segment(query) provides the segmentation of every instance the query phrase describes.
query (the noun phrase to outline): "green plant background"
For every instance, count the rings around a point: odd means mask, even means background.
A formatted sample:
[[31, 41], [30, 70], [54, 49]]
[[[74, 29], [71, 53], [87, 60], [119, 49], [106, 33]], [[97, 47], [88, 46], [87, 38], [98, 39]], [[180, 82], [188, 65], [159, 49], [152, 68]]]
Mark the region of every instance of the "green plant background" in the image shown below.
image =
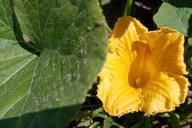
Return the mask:
[[[110, 116], [103, 110], [101, 102], [96, 98], [97, 82], [97, 75], [103, 65], [106, 55], [106, 50], [107, 40], [114, 25], [118, 17], [123, 16], [127, 0], [0, 0], [0, 128], [62, 128], [66, 127], [71, 128], [75, 127], [80, 128], [109, 128], [113, 127], [122, 128], [155, 128], [168, 127], [177, 128], [190, 126], [192, 123], [192, 99], [191, 86], [189, 85], [189, 93], [185, 103], [183, 104], [173, 112], [159, 114], [146, 118], [142, 112], [127, 114], [119, 118]], [[151, 30], [158, 29], [159, 27], [166, 26], [176, 29], [181, 32], [186, 36], [185, 51], [185, 60], [189, 74], [187, 76], [191, 82], [192, 72], [192, 0], [183, 0], [134, 0], [131, 9], [131, 15], [137, 18], [146, 26]]]

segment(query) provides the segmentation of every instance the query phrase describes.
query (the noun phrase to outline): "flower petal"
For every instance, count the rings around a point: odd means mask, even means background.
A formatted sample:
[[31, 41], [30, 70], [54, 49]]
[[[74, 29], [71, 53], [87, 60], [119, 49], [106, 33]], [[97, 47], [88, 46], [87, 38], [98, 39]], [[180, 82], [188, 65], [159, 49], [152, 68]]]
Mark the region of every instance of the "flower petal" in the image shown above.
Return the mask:
[[138, 20], [134, 18], [129, 16], [124, 16], [126, 17], [120, 17], [116, 23], [114, 28], [112, 32], [112, 36], [116, 37], [117, 38], [121, 38], [123, 36], [128, 36], [126, 35], [127, 33], [129, 37], [130, 36], [135, 34], [137, 35], [139, 33], [143, 33], [148, 31], [148, 29], [143, 25]]
[[188, 83], [187, 79], [185, 77], [177, 75], [168, 75], [165, 73], [161, 72], [161, 73], [156, 74], [155, 78], [146, 86], [142, 89], [142, 91], [143, 101], [144, 101], [142, 110], [144, 111], [146, 115], [153, 115], [159, 112], [166, 112], [171, 111], [175, 109], [175, 107], [179, 106], [179, 104], [183, 103], [186, 96], [187, 89]]
[[125, 113], [140, 110], [141, 105], [141, 101], [139, 98], [139, 91], [138, 91], [130, 86], [129, 87], [128, 79], [128, 75], [132, 61], [135, 56], [136, 55], [132, 52], [131, 51], [133, 42], [137, 41], [139, 40], [138, 35], [138, 33], [142, 33], [148, 31], [141, 23], [134, 18], [126, 16], [128, 17], [125, 17], [119, 18], [116, 24], [108, 43], [108, 54], [103, 68], [99, 75], [100, 79], [100, 82], [98, 88], [98, 93], [97, 95], [102, 102], [105, 109], [110, 115], [116, 116], [120, 116]]
[[100, 81], [97, 92], [98, 92], [97, 94], [98, 98], [102, 101], [105, 111], [112, 116], [120, 116], [126, 113], [140, 110], [142, 101], [139, 99], [139, 95], [140, 93], [136, 89], [129, 87], [127, 82], [126, 80], [116, 76], [119, 75], [113, 76], [115, 74], [110, 74], [110, 77], [108, 73], [107, 74], [103, 73], [104, 74], [100, 74]]
[[108, 49], [109, 53], [114, 53], [114, 52], [120, 56], [125, 60], [123, 61], [129, 61], [133, 60], [134, 55], [133, 54], [131, 51], [132, 43], [139, 40], [138, 35], [139, 33], [143, 33], [148, 31], [139, 21], [134, 18], [127, 16], [125, 17], [123, 17], [119, 18], [112, 32], [112, 34], [109, 40], [109, 44]]
[[180, 98], [179, 96], [180, 103], [184, 103], [185, 100], [187, 96], [188, 88], [189, 84], [188, 79], [183, 76], [180, 75], [170, 74], [171, 77], [174, 77], [177, 82], [180, 86]]
[[98, 98], [102, 101], [105, 111], [109, 113], [110, 115], [115, 116], [120, 116], [126, 113], [140, 110], [141, 106], [141, 101], [139, 98], [139, 92], [130, 86], [129, 87], [128, 80], [128, 76], [129, 68], [126, 62], [124, 62], [122, 58], [119, 56], [115, 54], [108, 54], [106, 61], [102, 70], [99, 74], [100, 81], [98, 87], [97, 94]]
[[98, 87], [97, 94], [98, 98], [102, 101], [104, 109], [111, 115], [114, 116], [120, 116], [128, 112], [136, 111], [140, 110], [141, 105], [141, 101], [139, 98], [139, 92], [130, 86], [129, 87], [128, 80], [128, 76], [129, 68], [127, 64], [121, 58], [121, 57], [116, 54], [109, 53], [108, 55], [103, 68], [101, 72], [99, 74], [100, 81]]
[[153, 61], [155, 67], [160, 71], [169, 72], [175, 74], [182, 75], [187, 73], [186, 70], [186, 66], [185, 66], [183, 54], [184, 54], [184, 46], [183, 48], [184, 42], [184, 36], [178, 32], [172, 29], [166, 28], [161, 28], [160, 30], [156, 31], [148, 32], [140, 35], [140, 40], [150, 45], [152, 50], [151, 57], [151, 58]]

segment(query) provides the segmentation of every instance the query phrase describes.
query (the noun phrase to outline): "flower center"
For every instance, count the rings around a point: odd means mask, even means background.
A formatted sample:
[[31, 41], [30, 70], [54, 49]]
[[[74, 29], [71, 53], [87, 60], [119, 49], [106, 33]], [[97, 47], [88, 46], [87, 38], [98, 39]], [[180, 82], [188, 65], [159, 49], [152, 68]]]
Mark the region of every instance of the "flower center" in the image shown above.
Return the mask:
[[148, 83], [150, 79], [150, 73], [145, 71], [141, 72], [143, 73], [135, 73], [131, 72], [129, 76], [129, 85], [133, 87], [133, 88], [137, 88], [136, 89], [145, 87]]
[[135, 53], [132, 61], [130, 65], [130, 69], [128, 71], [129, 74], [128, 75], [129, 85], [133, 87], [134, 88], [142, 88], [147, 85], [150, 79], [151, 75], [151, 68], [153, 67], [152, 64], [150, 56], [151, 54], [151, 49], [149, 45], [140, 41], [137, 41], [132, 44], [132, 50], [136, 52]]
[[139, 78], [136, 79], [136, 84], [139, 85], [141, 84], [141, 79]]

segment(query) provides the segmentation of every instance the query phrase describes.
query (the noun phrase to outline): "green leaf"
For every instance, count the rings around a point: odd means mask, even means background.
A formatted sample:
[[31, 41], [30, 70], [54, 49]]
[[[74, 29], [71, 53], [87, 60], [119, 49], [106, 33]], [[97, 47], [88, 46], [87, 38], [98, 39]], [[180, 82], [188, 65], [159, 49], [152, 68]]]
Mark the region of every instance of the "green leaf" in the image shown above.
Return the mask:
[[112, 1], [110, 0], [101, 0], [101, 4], [104, 5], [108, 4]]
[[29, 86], [31, 82], [36, 62], [36, 56], [28, 52], [22, 48], [21, 47], [17, 42], [14, 36], [11, 15], [12, 15], [11, 10], [10, 3], [7, 1], [1, 1], [0, 4], [0, 13], [1, 11], [0, 20], [0, 104], [1, 102], [0, 109], [0, 118], [6, 118], [14, 116], [18, 116], [22, 113], [21, 106], [23, 106], [23, 102], [27, 93], [29, 89]]
[[142, 128], [140, 127], [147, 128], [151, 128], [152, 126], [151, 122], [151, 118], [149, 117], [144, 117], [139, 121], [137, 122], [139, 123], [137, 123], [133, 126], [130, 128]]
[[191, 47], [192, 45], [192, 38], [189, 38], [188, 41], [188, 43]]
[[[24, 127], [37, 128], [56, 128], [65, 127], [74, 115], [79, 105], [83, 103], [87, 93], [93, 83], [96, 79], [97, 75], [103, 64], [105, 58], [107, 34], [106, 29], [106, 24], [97, 0], [93, 0], [89, 1], [85, 0], [56, 0], [58, 1], [46, 0], [41, 1], [35, 0], [13, 0], [13, 6], [18, 22], [12, 22], [12, 18], [11, 5], [7, 6], [6, 0], [1, 0], [0, 5], [0, 12], [5, 12], [0, 16], [0, 21], [4, 21], [0, 25], [0, 33], [11, 33], [10, 35], [4, 34], [0, 40], [0, 48], [5, 50], [4, 51], [0, 50], [0, 60], [3, 60], [0, 66], [0, 99], [1, 103], [0, 108], [0, 115], [1, 119], [13, 117], [16, 117], [16, 122], [14, 126], [20, 128]], [[35, 48], [40, 48], [41, 52], [39, 57], [32, 54], [21, 48], [15, 40], [13, 32], [12, 26], [7, 23], [14, 24], [16, 38], [24, 41], [23, 36], [25, 34], [30, 42], [23, 45], [35, 44]], [[0, 120], [0, 127], [5, 125]], [[10, 41], [9, 37], [14, 39]], [[25, 116], [18, 117], [23, 114]], [[21, 32], [18, 31], [20, 28]]]
[[170, 115], [170, 119], [171, 127], [174, 128], [180, 128], [179, 124], [179, 120], [177, 116], [174, 112], [170, 112], [169, 115]]
[[159, 9], [159, 11], [155, 14], [154, 19], [154, 20], [158, 27], [170, 27], [178, 30], [184, 34], [184, 35], [188, 36], [192, 36], [192, 1], [190, 0], [184, 0], [186, 1], [180, 0], [177, 1], [171, 0], [168, 2], [163, 2], [163, 3]]

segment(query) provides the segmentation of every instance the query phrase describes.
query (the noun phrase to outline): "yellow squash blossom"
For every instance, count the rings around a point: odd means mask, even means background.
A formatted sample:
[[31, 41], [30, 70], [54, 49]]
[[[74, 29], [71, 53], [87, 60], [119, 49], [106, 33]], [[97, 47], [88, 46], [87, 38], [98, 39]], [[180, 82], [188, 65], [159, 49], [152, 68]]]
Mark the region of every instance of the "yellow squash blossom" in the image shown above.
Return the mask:
[[98, 93], [97, 95], [102, 102], [104, 108], [106, 112], [113, 116], [121, 116], [126, 113], [137, 111], [143, 111], [147, 115], [153, 115], [160, 112], [165, 112], [174, 110], [179, 104], [183, 103], [186, 97], [188, 88], [188, 80], [183, 75], [187, 73], [186, 68], [184, 61], [183, 55], [184, 51], [184, 36], [175, 30], [168, 28], [162, 28], [156, 31], [150, 31], [134, 18], [126, 16], [119, 18], [117, 22], [110, 38], [108, 42], [108, 52], [106, 60], [103, 68], [99, 75], [100, 79], [98, 87]]

